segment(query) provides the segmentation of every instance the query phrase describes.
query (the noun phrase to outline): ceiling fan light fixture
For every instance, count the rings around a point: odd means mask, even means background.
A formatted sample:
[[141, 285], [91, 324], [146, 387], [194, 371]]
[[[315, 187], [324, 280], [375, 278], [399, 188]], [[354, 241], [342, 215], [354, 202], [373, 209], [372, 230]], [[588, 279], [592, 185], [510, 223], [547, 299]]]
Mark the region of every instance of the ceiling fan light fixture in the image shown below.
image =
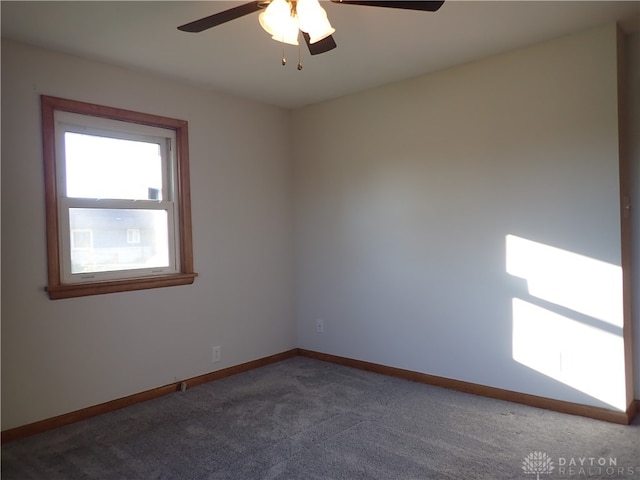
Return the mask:
[[299, 28], [297, 18], [291, 14], [291, 8], [289, 3], [285, 0], [273, 0], [259, 16], [259, 22], [263, 29], [272, 36], [274, 40], [293, 45], [298, 45], [298, 32]]
[[322, 8], [317, 0], [298, 0], [296, 9], [297, 13], [299, 29], [304, 32], [308, 33], [310, 38], [309, 41], [312, 44], [317, 42], [333, 34], [335, 30], [329, 22], [326, 11]]
[[272, 39], [279, 42], [284, 43], [291, 45], [299, 45], [298, 39], [298, 35], [299, 31], [296, 27], [296, 31], [292, 30], [282, 31], [272, 36]]

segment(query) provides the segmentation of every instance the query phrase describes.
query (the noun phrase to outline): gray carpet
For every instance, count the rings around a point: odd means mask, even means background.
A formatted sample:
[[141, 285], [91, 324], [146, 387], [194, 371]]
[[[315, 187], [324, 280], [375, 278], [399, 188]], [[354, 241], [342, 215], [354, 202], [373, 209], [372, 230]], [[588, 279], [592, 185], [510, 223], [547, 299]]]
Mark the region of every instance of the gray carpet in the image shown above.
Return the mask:
[[[559, 479], [640, 478], [640, 422], [625, 426], [475, 396], [330, 364], [308, 358], [298, 357], [140, 404], [2, 446], [2, 479], [119, 479], [225, 479], [230, 480], [281, 479], [311, 480], [316, 479], [403, 479]], [[523, 462], [535, 452], [547, 460], [546, 466]], [[580, 470], [580, 460], [587, 464]]]

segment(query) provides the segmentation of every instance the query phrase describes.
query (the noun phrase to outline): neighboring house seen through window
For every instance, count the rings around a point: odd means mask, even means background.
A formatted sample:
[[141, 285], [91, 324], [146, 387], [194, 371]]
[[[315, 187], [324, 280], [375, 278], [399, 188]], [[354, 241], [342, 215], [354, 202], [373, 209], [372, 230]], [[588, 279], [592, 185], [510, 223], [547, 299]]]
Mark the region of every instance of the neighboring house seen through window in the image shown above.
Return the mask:
[[196, 275], [193, 271], [189, 185], [187, 122], [180, 120], [51, 97], [42, 96], [44, 154], [46, 187], [49, 282], [47, 289], [51, 299], [188, 284], [192, 283]]

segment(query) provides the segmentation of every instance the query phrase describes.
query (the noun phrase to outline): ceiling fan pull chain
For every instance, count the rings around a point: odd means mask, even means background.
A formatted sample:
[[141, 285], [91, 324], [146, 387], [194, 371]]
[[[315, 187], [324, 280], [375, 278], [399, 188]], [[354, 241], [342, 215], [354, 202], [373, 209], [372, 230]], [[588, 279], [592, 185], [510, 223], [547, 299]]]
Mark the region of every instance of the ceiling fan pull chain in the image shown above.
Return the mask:
[[285, 46], [284, 42], [281, 42], [282, 48], [282, 65], [285, 66], [287, 62], [285, 55]]
[[300, 36], [300, 30], [298, 33], [299, 42], [298, 43], [298, 59], [297, 70], [302, 70], [303, 66], [301, 58], [301, 49], [300, 45], [301, 41]]

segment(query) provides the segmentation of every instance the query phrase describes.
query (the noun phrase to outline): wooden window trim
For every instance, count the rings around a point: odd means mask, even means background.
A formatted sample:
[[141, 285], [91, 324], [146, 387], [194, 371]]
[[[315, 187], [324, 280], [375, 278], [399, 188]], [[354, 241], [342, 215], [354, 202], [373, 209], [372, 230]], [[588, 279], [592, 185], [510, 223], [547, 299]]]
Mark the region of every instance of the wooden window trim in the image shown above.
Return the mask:
[[[58, 299], [101, 294], [192, 284], [197, 274], [193, 269], [193, 260], [188, 141], [188, 121], [166, 117], [49, 96], [41, 95], [41, 103], [45, 189], [47, 253], [48, 263], [48, 284], [46, 289], [51, 299]], [[62, 111], [174, 130], [176, 138], [177, 172], [176, 185], [176, 196], [178, 200], [179, 232], [179, 246], [180, 272], [174, 274], [77, 284], [63, 284], [61, 278], [61, 266], [59, 238], [58, 201], [55, 148], [55, 111]]]

